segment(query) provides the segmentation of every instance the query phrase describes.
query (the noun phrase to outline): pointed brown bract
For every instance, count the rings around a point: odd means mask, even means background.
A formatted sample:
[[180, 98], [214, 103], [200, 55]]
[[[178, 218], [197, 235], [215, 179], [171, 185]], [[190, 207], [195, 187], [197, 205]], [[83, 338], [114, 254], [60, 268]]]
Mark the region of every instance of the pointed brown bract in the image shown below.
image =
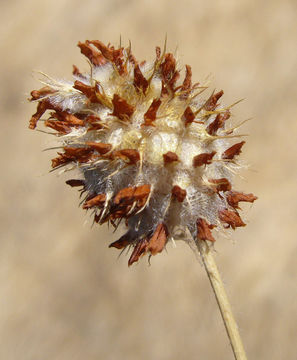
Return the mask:
[[207, 165], [210, 164], [213, 157], [216, 153], [214, 150], [213, 152], [209, 153], [203, 153], [198, 155], [193, 158], [193, 167], [199, 167], [203, 165]]
[[73, 69], [72, 73], [74, 76], [78, 76], [79, 77], [83, 76], [79, 69], [76, 65], [73, 65]]
[[226, 209], [219, 211], [219, 217], [221, 221], [227, 223], [228, 225], [228, 227], [232, 226], [232, 229], [235, 229], [237, 227], [241, 227], [246, 225], [242, 220], [238, 213], [235, 211], [233, 211]]
[[45, 86], [38, 90], [35, 90], [31, 91], [31, 97], [30, 101], [38, 100], [46, 96], [56, 93], [57, 91], [53, 89], [48, 86]]
[[212, 135], [216, 134], [216, 133], [218, 129], [223, 127], [226, 120], [228, 120], [230, 117], [230, 112], [228, 109], [226, 112], [217, 114], [217, 115], [214, 121], [208, 125], [207, 129], [206, 129], [209, 134]]
[[145, 114], [144, 115], [144, 124], [141, 125], [145, 126], [153, 126], [153, 123], [156, 119], [156, 114], [161, 104], [161, 100], [159, 99], [154, 99], [151, 104], [149, 108]]
[[195, 115], [191, 109], [188, 105], [184, 112], [182, 119], [184, 120], [185, 124], [185, 126], [187, 126], [193, 122], [195, 118]]
[[131, 266], [133, 263], [138, 261], [140, 257], [146, 253], [147, 248], [148, 244], [148, 239], [146, 238], [142, 238], [144, 239], [139, 240], [134, 248], [134, 249], [130, 257], [128, 262], [128, 266]]
[[215, 185], [215, 187], [214, 191], [218, 193], [218, 192], [223, 191], [223, 192], [230, 191], [231, 189], [231, 185], [227, 178], [222, 178], [218, 179], [211, 179], [207, 180], [210, 181], [208, 182]]
[[245, 143], [245, 141], [244, 141], [235, 144], [229, 148], [222, 154], [222, 158], [225, 159], [232, 160], [234, 157], [235, 156], [240, 154], [241, 153], [241, 149], [242, 147]]
[[127, 233], [120, 237], [121, 238], [115, 241], [109, 245], [109, 248], [113, 247], [118, 249], [122, 249], [131, 244], [133, 240], [129, 232], [127, 232]]
[[127, 101], [119, 96], [120, 95], [114, 94], [112, 101], [113, 107], [113, 112], [111, 115], [117, 116], [119, 119], [124, 120], [130, 119], [134, 111], [134, 107], [126, 102]]
[[76, 179], [70, 179], [66, 181], [66, 184], [72, 187], [76, 187], [83, 186], [85, 185], [85, 181], [84, 180]]
[[166, 166], [166, 164], [174, 162], [179, 161], [179, 159], [176, 153], [169, 151], [167, 153], [163, 154], [164, 163]]
[[102, 143], [92, 142], [86, 142], [86, 146], [87, 145], [89, 146], [100, 154], [103, 155], [107, 153], [111, 150], [112, 146], [111, 144]]
[[181, 87], [181, 91], [185, 93], [187, 93], [191, 90], [192, 86], [192, 71], [190, 66], [188, 65], [186, 65], [186, 72], [185, 77], [183, 83]]
[[88, 131], [99, 130], [103, 128], [102, 122], [99, 116], [92, 115], [88, 115], [85, 120], [86, 123], [90, 125], [87, 130]]
[[81, 43], [81, 42], [78, 43], [78, 47], [80, 48], [82, 54], [86, 56], [94, 66], [101, 66], [105, 64], [106, 63], [106, 59], [94, 48], [91, 45], [87, 40], [85, 43]]
[[64, 165], [72, 161], [77, 161], [82, 162], [80, 163], [87, 162], [90, 158], [91, 153], [92, 155], [93, 149], [87, 148], [64, 147], [64, 153], [58, 153], [59, 157], [52, 159], [52, 167], [54, 168], [61, 165]]
[[143, 75], [140, 69], [138, 63], [134, 68], [134, 86], [135, 86], [137, 90], [141, 90], [145, 95], [145, 93], [147, 89], [149, 84], [148, 81]]
[[153, 255], [155, 255], [161, 252], [164, 248], [167, 242], [168, 231], [166, 226], [164, 223], [160, 223], [155, 230], [153, 235], [152, 236], [149, 240], [148, 244], [147, 249]]
[[98, 40], [94, 40], [90, 41], [87, 41], [88, 44], [92, 44], [98, 48], [102, 54], [107, 60], [112, 61], [114, 60], [113, 50], [105, 45], [104, 44], [104, 43]]
[[73, 126], [84, 126], [85, 124], [84, 120], [80, 119], [76, 116], [65, 111], [56, 111], [55, 113], [51, 113], [51, 117], [55, 118], [60, 121], [65, 121], [68, 125]]
[[176, 61], [171, 53], [166, 53], [165, 56], [164, 60], [160, 67], [161, 67], [161, 72], [165, 83], [169, 83], [175, 72]]
[[74, 83], [73, 88], [74, 88], [82, 92], [91, 102], [92, 103], [100, 103], [100, 101], [97, 96], [95, 87], [94, 87], [87, 85], [80, 81], [76, 80]]
[[241, 192], [231, 191], [233, 192], [228, 193], [227, 196], [227, 201], [229, 205], [236, 209], [239, 208], [238, 203], [242, 201], [243, 202], [248, 202], [253, 203], [258, 198], [251, 193], [249, 194], [245, 194]]
[[186, 190], [183, 189], [177, 185], [174, 185], [171, 192], [172, 192], [172, 196], [174, 196], [179, 202], [183, 202], [187, 194]]
[[106, 199], [106, 194], [102, 193], [103, 194], [99, 194], [86, 201], [85, 202], [83, 205], [83, 209], [89, 209], [95, 206], [101, 207], [104, 206]]
[[71, 132], [71, 126], [65, 122], [64, 121], [52, 120], [46, 120], [44, 123], [45, 126], [51, 128], [61, 134], [63, 134], [63, 135], [68, 133]]
[[120, 190], [117, 194], [114, 199], [114, 204], [122, 204], [120, 203], [130, 204], [134, 202], [132, 201], [139, 200], [145, 198], [145, 200], [148, 196], [150, 192], [150, 185], [147, 184], [136, 187], [128, 187]]
[[198, 239], [206, 241], [207, 240], [213, 242], [215, 242], [215, 239], [214, 239], [210, 230], [215, 226], [208, 224], [206, 220], [201, 218], [198, 218], [197, 221], [197, 235]]
[[128, 159], [128, 164], [135, 164], [140, 160], [140, 156], [138, 151], [134, 149], [122, 149], [124, 150], [115, 151], [113, 152], [113, 156], [121, 159], [127, 162]]
[[47, 110], [52, 110], [61, 111], [61, 109], [59, 105], [52, 104], [46, 97], [45, 99], [40, 101], [38, 104], [36, 113], [31, 117], [29, 124], [29, 128], [31, 129], [35, 129], [38, 121], [45, 112]]
[[222, 89], [221, 91], [212, 95], [211, 96], [207, 101], [204, 106], [205, 110], [209, 111], [213, 111], [216, 107], [217, 106], [217, 102], [223, 94], [224, 93]]

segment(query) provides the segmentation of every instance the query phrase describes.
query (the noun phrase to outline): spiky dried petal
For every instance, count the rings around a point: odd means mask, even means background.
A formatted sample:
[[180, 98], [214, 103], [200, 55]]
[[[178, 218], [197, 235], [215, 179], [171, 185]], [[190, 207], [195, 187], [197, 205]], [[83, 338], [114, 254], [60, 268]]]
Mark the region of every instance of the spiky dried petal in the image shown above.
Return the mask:
[[221, 191], [223, 192], [230, 191], [232, 187], [231, 184], [227, 178], [222, 178], [218, 179], [211, 179], [207, 180], [210, 181], [208, 182], [215, 185], [215, 192], [219, 192]]
[[233, 192], [228, 193], [227, 196], [227, 201], [229, 205], [236, 209], [239, 208], [238, 203], [241, 202], [248, 202], [252, 203], [258, 198], [251, 193], [249, 194], [245, 194], [241, 192], [231, 191]]
[[225, 121], [229, 119], [230, 117], [230, 112], [228, 109], [226, 112], [217, 114], [217, 115], [214, 121], [208, 125], [207, 129], [206, 129], [209, 134], [212, 135], [216, 134], [217, 131], [224, 126]]
[[193, 122], [195, 118], [195, 115], [190, 107], [191, 106], [187, 106], [187, 107], [184, 112], [183, 117], [184, 123], [185, 121], [185, 126], [187, 126]]
[[238, 213], [235, 211], [233, 211], [226, 209], [219, 211], [219, 217], [221, 221], [226, 223], [234, 229], [237, 227], [241, 227], [246, 225], [242, 220]]
[[232, 146], [226, 150], [225, 151], [222, 155], [222, 158], [225, 159], [232, 160], [234, 157], [235, 156], [240, 154], [241, 153], [241, 149], [242, 147], [245, 143], [245, 141], [243, 141], [238, 143], [237, 143]]
[[183, 202], [187, 194], [186, 190], [181, 188], [180, 186], [176, 185], [174, 185], [171, 192], [172, 192], [172, 196], [176, 198], [179, 202]]
[[135, 85], [136, 89], [140, 89], [143, 93], [145, 93], [149, 85], [149, 83], [148, 81], [143, 75], [138, 64], [134, 66], [134, 87]]
[[197, 224], [197, 235], [198, 239], [206, 241], [207, 240], [213, 242], [215, 242], [215, 240], [210, 230], [215, 226], [208, 224], [206, 220], [202, 218], [198, 218], [197, 221], [196, 226]]
[[112, 146], [111, 144], [102, 143], [96, 142], [89, 142], [91, 141], [87, 142], [86, 141], [86, 145], [90, 147], [94, 150], [98, 152], [99, 154], [103, 155], [107, 153], [111, 150]]
[[151, 104], [149, 108], [145, 114], [144, 115], [144, 124], [142, 125], [148, 126], [152, 126], [154, 121], [156, 120], [156, 115], [159, 108], [161, 104], [161, 100], [159, 99], [154, 99]]
[[113, 152], [113, 156], [117, 158], [119, 158], [127, 162], [127, 159], [129, 164], [135, 164], [140, 160], [140, 156], [138, 151], [134, 149], [124, 149], [117, 151]]
[[213, 152], [209, 153], [203, 153], [198, 155], [193, 158], [193, 167], [199, 167], [203, 165], [207, 165], [210, 164], [212, 159], [216, 153], [214, 150]]
[[214, 94], [209, 98], [204, 106], [205, 110], [209, 111], [213, 111], [216, 107], [217, 106], [217, 102], [224, 93], [223, 90], [222, 90], [217, 93]]
[[146, 253], [148, 244], [148, 239], [146, 238], [142, 238], [144, 239], [139, 240], [134, 248], [134, 249], [128, 261], [128, 266], [131, 266], [133, 263], [138, 261], [140, 257]]
[[66, 181], [66, 184], [72, 187], [76, 187], [83, 186], [85, 185], [85, 181], [84, 180], [76, 179], [70, 179]]
[[191, 66], [187, 65], [186, 66], [186, 74], [183, 83], [181, 87], [181, 91], [186, 93], [191, 89], [192, 85], [192, 73]]
[[168, 230], [165, 224], [164, 223], [160, 223], [156, 228], [151, 238], [149, 239], [147, 249], [152, 255], [156, 255], [158, 253], [162, 252], [167, 242]]
[[81, 53], [87, 57], [94, 66], [101, 66], [105, 64], [106, 63], [106, 59], [94, 48], [87, 42], [83, 43], [79, 42], [77, 46], [81, 49]]
[[127, 246], [131, 244], [133, 240], [133, 238], [131, 238], [131, 236], [129, 232], [127, 232], [127, 233], [120, 237], [121, 238], [115, 241], [109, 245], [110, 249], [112, 247], [119, 249], [123, 249]]
[[115, 93], [112, 100], [113, 108], [113, 113], [110, 115], [113, 115], [117, 117], [122, 120], [129, 120], [135, 110], [133, 106], [127, 103], [127, 101], [116, 94]]
[[167, 153], [163, 154], [164, 164], [166, 164], [179, 161], [179, 159], [176, 153], [169, 151]]
[[106, 200], [106, 194], [102, 193], [103, 194], [99, 194], [88, 200], [83, 204], [83, 209], [89, 209], [95, 206], [101, 207], [105, 205], [104, 204]]

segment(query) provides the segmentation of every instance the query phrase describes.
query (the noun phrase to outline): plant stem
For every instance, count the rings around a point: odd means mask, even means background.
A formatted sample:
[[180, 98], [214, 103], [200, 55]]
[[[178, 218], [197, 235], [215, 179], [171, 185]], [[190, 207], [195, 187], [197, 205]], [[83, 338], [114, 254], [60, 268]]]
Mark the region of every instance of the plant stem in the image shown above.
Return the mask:
[[217, 301], [224, 324], [228, 335], [235, 359], [238, 360], [247, 360], [247, 359], [239, 333], [237, 325], [232, 313], [231, 307], [226, 294], [223, 283], [216, 265], [215, 260], [209, 247], [206, 242], [198, 239], [196, 242], [199, 251], [206, 271], [209, 279]]

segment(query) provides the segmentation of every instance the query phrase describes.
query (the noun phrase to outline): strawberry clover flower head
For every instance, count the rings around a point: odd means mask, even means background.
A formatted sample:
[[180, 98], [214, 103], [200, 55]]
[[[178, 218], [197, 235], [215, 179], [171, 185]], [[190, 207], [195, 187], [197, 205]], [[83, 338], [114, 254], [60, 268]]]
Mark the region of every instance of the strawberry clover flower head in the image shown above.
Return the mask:
[[123, 220], [128, 230], [121, 238], [109, 245], [118, 249], [133, 248], [128, 264], [132, 264], [145, 254], [155, 255], [163, 250], [169, 239], [179, 238], [188, 241], [192, 238], [210, 242], [215, 242], [212, 230], [219, 232], [225, 229], [246, 226], [238, 213], [240, 201], [253, 202], [256, 196], [236, 191], [232, 188], [233, 176], [240, 167], [237, 158], [245, 142], [233, 142], [241, 136], [234, 134], [236, 127], [227, 126], [233, 105], [225, 107], [218, 103], [224, 91], [214, 92], [206, 99], [202, 94], [206, 87], [192, 81], [191, 67], [187, 64], [182, 80], [174, 55], [157, 47], [155, 60], [151, 62], [143, 61], [139, 63], [131, 53], [131, 48], [107, 46], [96, 40], [77, 44], [90, 63], [91, 71], [83, 74], [73, 65], [73, 81], [55, 80], [45, 76], [46, 87], [31, 92], [31, 101], [37, 102], [37, 111], [31, 118], [29, 127], [34, 130], [39, 119], [48, 111], [48, 116], [44, 123], [47, 128], [53, 129], [61, 144], [61, 149], [52, 161], [53, 169], [79, 169], [80, 178], [66, 181], [71, 187], [80, 187], [84, 198], [82, 208], [91, 210], [96, 223], [102, 224], [108, 222], [117, 228]]

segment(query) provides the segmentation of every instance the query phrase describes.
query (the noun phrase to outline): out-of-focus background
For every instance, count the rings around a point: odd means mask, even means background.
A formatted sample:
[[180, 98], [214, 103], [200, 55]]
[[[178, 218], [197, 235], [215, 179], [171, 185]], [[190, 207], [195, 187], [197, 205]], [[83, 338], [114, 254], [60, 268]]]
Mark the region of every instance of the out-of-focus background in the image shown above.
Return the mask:
[[193, 81], [203, 79], [210, 73], [214, 76], [212, 87], [225, 90], [224, 102], [229, 104], [241, 98], [247, 99], [233, 110], [238, 121], [253, 117], [241, 130], [250, 135], [241, 155], [251, 165], [236, 188], [259, 195], [259, 200], [252, 206], [244, 206], [248, 227], [236, 230], [231, 240], [221, 239], [216, 243], [216, 258], [225, 282], [248, 354], [250, 359], [296, 359], [297, 310], [296, 293], [297, 208], [296, 193], [296, 151], [297, 29], [296, 25], [297, 3], [293, 0], [266, 1], [138, 0], [97, 0], [21, 1], [0, 1], [0, 52], [1, 177], [0, 226], [1, 230], [0, 275], [0, 358], [29, 360], [42, 359], [76, 360], [153, 359], [161, 360], [198, 359], [232, 359], [232, 354], [206, 274], [187, 244], [178, 242], [176, 249], [169, 243], [166, 252], [153, 258], [151, 267], [145, 259], [128, 269], [126, 256], [118, 257], [118, 251], [107, 246], [118, 237], [106, 228], [91, 227], [91, 220], [78, 205], [78, 193], [64, 184], [64, 178], [48, 172], [53, 153], [40, 151], [48, 146], [49, 136], [28, 130], [28, 121], [36, 106], [26, 102], [29, 92], [41, 86], [32, 76], [32, 70], [41, 70], [52, 76], [71, 78], [72, 63], [88, 70], [87, 64], [76, 45], [79, 40], [98, 39], [118, 45], [120, 36], [126, 45], [130, 39], [136, 57], [140, 59], [153, 58], [155, 45], [162, 45], [167, 32], [169, 50], [174, 51], [178, 47], [180, 62], [192, 65]]

